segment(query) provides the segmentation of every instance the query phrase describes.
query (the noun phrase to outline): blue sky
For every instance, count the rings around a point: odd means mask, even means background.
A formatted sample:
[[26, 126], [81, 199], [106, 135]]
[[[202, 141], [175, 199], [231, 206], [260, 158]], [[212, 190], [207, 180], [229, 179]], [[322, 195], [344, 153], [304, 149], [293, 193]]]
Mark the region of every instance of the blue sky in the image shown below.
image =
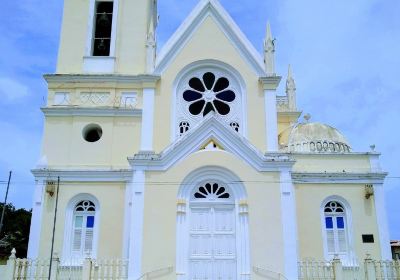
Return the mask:
[[[328, 123], [339, 129], [348, 139], [355, 151], [368, 151], [371, 144], [376, 144], [376, 150], [383, 153], [381, 159], [383, 168], [390, 173], [386, 181], [386, 196], [391, 239], [400, 239], [400, 163], [399, 134], [400, 114], [400, 0], [380, 0], [329, 1], [311, 0], [263, 0], [220, 0], [256, 48], [261, 52], [266, 22], [270, 20], [276, 43], [277, 72], [285, 77], [288, 63], [292, 65], [297, 87], [298, 105], [303, 111], [312, 115], [312, 120]], [[0, 14], [0, 92], [0, 200], [5, 193], [5, 182], [9, 169], [14, 171], [9, 200], [19, 207], [31, 208], [34, 180], [29, 170], [35, 166], [40, 154], [43, 125], [43, 116], [39, 108], [45, 104], [46, 84], [42, 77], [43, 73], [53, 73], [55, 69], [63, 4], [61, 0], [20, 0], [4, 2]], [[160, 23], [158, 33], [159, 47], [163, 45], [199, 0], [159, 0]], [[282, 86], [280, 92], [285, 92]]]

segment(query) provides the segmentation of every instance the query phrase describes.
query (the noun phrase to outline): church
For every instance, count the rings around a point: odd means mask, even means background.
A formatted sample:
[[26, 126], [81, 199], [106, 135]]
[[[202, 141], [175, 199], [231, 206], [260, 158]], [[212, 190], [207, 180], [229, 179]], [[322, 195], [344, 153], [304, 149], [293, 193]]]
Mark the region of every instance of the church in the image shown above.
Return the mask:
[[[287, 73], [275, 73], [275, 40], [269, 24], [262, 23], [267, 25], [262, 54], [251, 43], [218, 0], [200, 0], [177, 30], [161, 48], [157, 48], [158, 0], [65, 0], [58, 60], [55, 73], [43, 76], [48, 85], [47, 105], [41, 109], [45, 117], [41, 158], [32, 172], [36, 180], [28, 255], [30, 259], [49, 258], [54, 236], [54, 248], [63, 266], [82, 263], [86, 259], [123, 259], [127, 261], [127, 279], [136, 280], [151, 272], [161, 271], [154, 279], [167, 280], [221, 279], [226, 280], [273, 279], [260, 276], [260, 271], [275, 273], [285, 279], [298, 279], [298, 262], [309, 259], [327, 261], [338, 259], [344, 267], [350, 267], [368, 255], [377, 260], [391, 259], [391, 254], [384, 198], [384, 180], [387, 174], [380, 168], [379, 153], [373, 151], [354, 151], [344, 135], [336, 128], [310, 119], [309, 115], [301, 117], [301, 109], [296, 106], [296, 79], [289, 65]], [[285, 92], [277, 90], [282, 82], [285, 86]], [[56, 208], [56, 226], [53, 234], [53, 223]]]

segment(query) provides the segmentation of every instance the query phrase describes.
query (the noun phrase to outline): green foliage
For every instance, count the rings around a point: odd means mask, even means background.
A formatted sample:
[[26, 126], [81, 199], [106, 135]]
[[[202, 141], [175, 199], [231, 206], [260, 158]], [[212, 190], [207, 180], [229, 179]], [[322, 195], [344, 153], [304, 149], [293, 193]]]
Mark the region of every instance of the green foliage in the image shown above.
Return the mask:
[[[17, 257], [22, 258], [26, 257], [27, 253], [28, 244], [30, 227], [31, 215], [31, 210], [22, 209], [16, 209], [11, 203], [6, 205], [2, 231], [1, 231], [0, 235], [0, 259], [6, 259], [10, 255], [12, 248], [15, 248], [17, 252]], [[0, 203], [0, 216], [3, 209], [4, 203]]]

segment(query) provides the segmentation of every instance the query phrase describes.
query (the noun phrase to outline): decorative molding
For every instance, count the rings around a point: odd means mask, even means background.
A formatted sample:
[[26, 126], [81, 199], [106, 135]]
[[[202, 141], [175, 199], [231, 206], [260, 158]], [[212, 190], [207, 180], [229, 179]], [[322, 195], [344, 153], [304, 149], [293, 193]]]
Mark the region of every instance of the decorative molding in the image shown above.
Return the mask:
[[208, 16], [212, 17], [217, 23], [227, 37], [237, 49], [241, 55], [249, 64], [257, 75], [261, 76], [265, 75], [263, 60], [261, 56], [240, 29], [231, 17], [217, 0], [202, 0], [194, 9], [168, 41], [158, 54], [156, 65], [155, 73], [162, 73], [184, 47], [201, 24]]
[[260, 79], [259, 80], [262, 85], [264, 90], [276, 90], [278, 87], [282, 78], [281, 76], [269, 76], [265, 77], [260, 77]]
[[160, 76], [156, 75], [129, 75], [107, 74], [47, 74], [43, 76], [45, 80], [49, 83], [97, 83], [101, 82], [102, 86], [106, 83], [120, 83], [124, 84], [128, 83], [135, 84], [142, 87], [145, 85], [151, 85], [155, 86], [158, 81], [160, 80]]
[[44, 168], [42, 169], [34, 169], [31, 171], [36, 179], [54, 180], [59, 176], [63, 182], [126, 182], [131, 180], [132, 176], [132, 169], [68, 169], [60, 169]]
[[263, 154], [246, 139], [231, 128], [226, 126], [217, 116], [208, 114], [199, 126], [189, 131], [159, 154], [152, 152], [141, 152], [132, 157], [128, 158], [129, 162], [134, 169], [139, 167], [148, 170], [166, 170], [189, 155], [199, 150], [211, 140], [215, 139], [221, 146], [225, 152], [229, 152], [237, 156], [254, 168], [259, 171], [277, 171], [283, 168], [291, 168], [295, 162], [290, 155], [276, 152]]
[[53, 117], [76, 116], [85, 116], [104, 117], [108, 116], [117, 117], [142, 117], [142, 109], [117, 108], [113, 108], [111, 107], [107, 108], [101, 107], [89, 107], [91, 108], [76, 107], [55, 106], [51, 107], [40, 108], [46, 117]]
[[384, 180], [388, 173], [384, 172], [374, 173], [375, 172], [361, 173], [348, 173], [344, 172], [330, 173], [299, 172], [292, 172], [291, 174], [293, 182], [296, 184], [333, 184], [331, 183], [340, 184], [382, 184]]

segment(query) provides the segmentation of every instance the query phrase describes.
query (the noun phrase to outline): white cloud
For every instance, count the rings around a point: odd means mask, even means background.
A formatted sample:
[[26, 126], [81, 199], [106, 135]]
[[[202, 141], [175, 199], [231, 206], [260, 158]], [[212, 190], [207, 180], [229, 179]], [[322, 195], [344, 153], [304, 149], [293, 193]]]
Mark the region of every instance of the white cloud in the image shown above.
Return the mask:
[[7, 103], [15, 103], [20, 102], [25, 100], [24, 98], [28, 97], [29, 91], [27, 86], [16, 80], [8, 77], [0, 77], [0, 93], [1, 101]]

